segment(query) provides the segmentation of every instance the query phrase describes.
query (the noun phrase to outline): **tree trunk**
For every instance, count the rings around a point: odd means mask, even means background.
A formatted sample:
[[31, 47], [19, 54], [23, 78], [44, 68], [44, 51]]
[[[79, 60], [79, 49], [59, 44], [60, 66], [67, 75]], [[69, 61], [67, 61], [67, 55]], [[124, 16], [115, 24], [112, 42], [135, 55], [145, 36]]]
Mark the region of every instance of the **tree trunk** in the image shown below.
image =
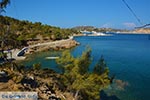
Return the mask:
[[78, 98], [79, 90], [77, 90], [74, 97], [75, 99], [73, 100], [78, 100]]

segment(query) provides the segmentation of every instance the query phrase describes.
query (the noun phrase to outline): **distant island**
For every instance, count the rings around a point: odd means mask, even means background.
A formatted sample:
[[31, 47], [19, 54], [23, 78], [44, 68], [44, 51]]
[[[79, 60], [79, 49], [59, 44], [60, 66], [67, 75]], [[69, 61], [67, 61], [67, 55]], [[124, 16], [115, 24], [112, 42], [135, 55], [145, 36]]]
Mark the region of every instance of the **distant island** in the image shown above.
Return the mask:
[[73, 27], [72, 29], [80, 31], [84, 31], [85, 30], [91, 32], [93, 31], [98, 32], [107, 33], [111, 32], [118, 33], [129, 33], [133, 34], [131, 33], [145, 34], [150, 34], [150, 28], [136, 28], [132, 30], [122, 29], [107, 28], [99, 28], [91, 26], [76, 26], [78, 27]]
[[99, 28], [92, 26], [77, 26], [72, 28], [73, 30], [82, 31], [87, 30], [85, 31], [93, 32], [91, 31], [100, 32], [104, 32], [102, 33], [111, 32], [124, 31], [129, 31], [127, 30], [116, 29], [110, 28]]

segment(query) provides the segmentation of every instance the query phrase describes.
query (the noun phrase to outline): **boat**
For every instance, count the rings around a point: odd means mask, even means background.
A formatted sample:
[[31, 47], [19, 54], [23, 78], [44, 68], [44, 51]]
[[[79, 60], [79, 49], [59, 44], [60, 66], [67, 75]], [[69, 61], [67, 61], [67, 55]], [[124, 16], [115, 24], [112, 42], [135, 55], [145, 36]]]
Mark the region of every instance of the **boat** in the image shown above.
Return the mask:
[[58, 59], [60, 57], [45, 57], [45, 59]]

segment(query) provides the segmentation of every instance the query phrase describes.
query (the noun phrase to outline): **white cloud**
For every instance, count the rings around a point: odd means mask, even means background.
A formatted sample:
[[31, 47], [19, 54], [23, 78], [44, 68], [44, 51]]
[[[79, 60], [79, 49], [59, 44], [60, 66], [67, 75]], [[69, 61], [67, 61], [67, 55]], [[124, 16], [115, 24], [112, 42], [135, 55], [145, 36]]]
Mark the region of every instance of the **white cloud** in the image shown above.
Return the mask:
[[132, 28], [136, 27], [136, 24], [131, 22], [127, 22], [123, 23], [124, 26], [128, 28]]
[[109, 28], [112, 26], [111, 23], [106, 23], [104, 24], [100, 27]]

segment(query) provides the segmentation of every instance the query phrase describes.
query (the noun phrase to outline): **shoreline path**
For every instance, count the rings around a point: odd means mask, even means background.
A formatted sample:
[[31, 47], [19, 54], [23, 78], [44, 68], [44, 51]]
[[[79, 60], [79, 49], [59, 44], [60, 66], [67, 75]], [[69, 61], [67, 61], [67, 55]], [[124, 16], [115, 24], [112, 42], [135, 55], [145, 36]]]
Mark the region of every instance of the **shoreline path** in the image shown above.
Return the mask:
[[9, 59], [22, 60], [23, 60], [27, 57], [23, 56], [18, 56], [21, 55], [23, 52], [28, 51], [26, 50], [30, 48], [31, 49], [35, 47], [46, 46], [54, 47], [59, 46], [60, 46], [64, 43], [68, 43], [70, 41], [74, 39], [66, 39], [64, 40], [60, 40], [52, 42], [39, 43], [34, 45], [30, 45], [27, 47], [22, 48], [21, 50], [19, 49], [13, 49], [9, 51], [12, 52], [7, 54], [8, 58]]

